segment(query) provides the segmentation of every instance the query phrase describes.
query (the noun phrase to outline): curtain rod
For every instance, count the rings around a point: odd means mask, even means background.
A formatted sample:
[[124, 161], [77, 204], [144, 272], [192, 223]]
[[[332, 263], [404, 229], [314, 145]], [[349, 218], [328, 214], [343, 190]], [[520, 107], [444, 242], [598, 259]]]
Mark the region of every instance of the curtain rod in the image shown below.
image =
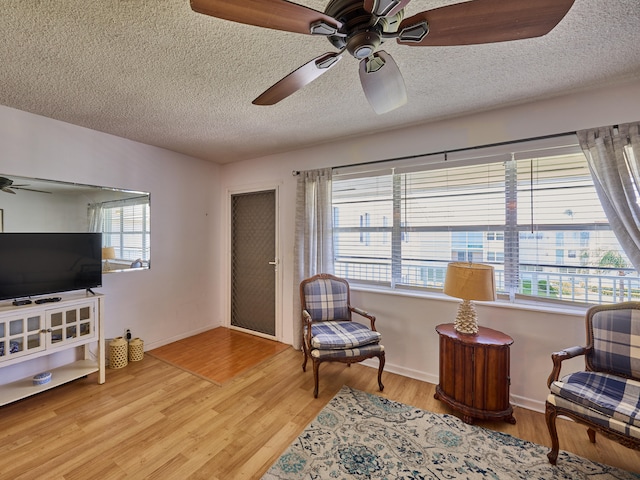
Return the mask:
[[[331, 167], [333, 169], [369, 165], [373, 165], [381, 163], [404, 160], [408, 160], [426, 156], [443, 154], [447, 162], [447, 153], [456, 153], [481, 149], [521, 143], [529, 141], [534, 141], [543, 140], [576, 134], [578, 132], [572, 131], [571, 132], [534, 137], [524, 139], [488, 144], [472, 147], [454, 149], [406, 156], [400, 157], [349, 164]], [[300, 171], [293, 171], [293, 176], [300, 174]]]
[[104, 205], [108, 204], [121, 202], [131, 200], [135, 200], [143, 198], [149, 198], [149, 194], [142, 194], [136, 196], [123, 198], [121, 199], [110, 200], [101, 202], [90, 203], [87, 205]]

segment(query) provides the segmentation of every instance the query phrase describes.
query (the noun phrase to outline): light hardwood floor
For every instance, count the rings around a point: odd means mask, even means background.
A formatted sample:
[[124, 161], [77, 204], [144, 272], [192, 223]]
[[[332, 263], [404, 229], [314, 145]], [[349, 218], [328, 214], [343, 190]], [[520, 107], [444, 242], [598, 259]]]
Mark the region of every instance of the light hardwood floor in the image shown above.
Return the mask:
[[[220, 327], [212, 329], [191, 337], [174, 342], [147, 352], [155, 357], [207, 378], [217, 384], [222, 385], [242, 372], [261, 363], [267, 359], [287, 348], [285, 344], [229, 328]], [[203, 352], [215, 352], [215, 355], [203, 355]]]
[[[94, 375], [0, 408], [0, 479], [220, 479], [259, 478], [344, 384], [372, 393], [377, 393], [376, 370], [359, 364], [348, 367], [343, 364], [322, 364], [319, 399], [312, 398], [313, 376], [311, 371], [301, 372], [301, 352], [289, 348], [220, 386], [148, 355], [141, 361], [118, 370], [107, 370], [107, 383], [98, 386]], [[601, 437], [595, 445], [589, 443], [585, 428], [562, 419], [559, 425], [561, 448], [591, 459], [640, 473], [640, 454]], [[451, 413], [445, 406], [433, 398], [434, 385], [385, 372], [383, 376], [385, 397], [436, 412]], [[480, 422], [485, 426], [545, 445], [550, 444], [543, 414], [515, 407], [516, 424]]]

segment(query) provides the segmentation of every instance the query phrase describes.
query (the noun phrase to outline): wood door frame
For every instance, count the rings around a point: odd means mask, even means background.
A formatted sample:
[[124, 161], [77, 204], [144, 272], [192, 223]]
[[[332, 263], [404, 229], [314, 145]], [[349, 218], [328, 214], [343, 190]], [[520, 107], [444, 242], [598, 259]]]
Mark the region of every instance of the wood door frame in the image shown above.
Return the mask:
[[[241, 331], [272, 340], [282, 341], [282, 265], [280, 253], [280, 232], [279, 183], [265, 183], [227, 189], [226, 198], [226, 226], [227, 230], [225, 252], [226, 250], [225, 280], [226, 289], [225, 298], [225, 307], [224, 326], [231, 329]], [[275, 206], [275, 239], [274, 254], [276, 263], [275, 267], [275, 336], [231, 325], [232, 307], [231, 295], [232, 255], [232, 195], [266, 192], [264, 191], [273, 191], [275, 195]]]

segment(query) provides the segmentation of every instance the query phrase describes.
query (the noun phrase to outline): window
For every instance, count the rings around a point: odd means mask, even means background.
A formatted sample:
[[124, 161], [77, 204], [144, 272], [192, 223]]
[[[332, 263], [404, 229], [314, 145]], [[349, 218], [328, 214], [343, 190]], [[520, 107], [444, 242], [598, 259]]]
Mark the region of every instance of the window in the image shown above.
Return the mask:
[[143, 201], [132, 199], [102, 204], [102, 223], [103, 245], [115, 247], [116, 259], [133, 262], [138, 259], [148, 263], [150, 256], [150, 207], [147, 196]]
[[333, 182], [335, 272], [351, 280], [385, 285], [395, 288], [417, 287], [442, 290], [447, 263], [451, 261], [468, 261], [488, 263], [495, 267], [498, 293], [508, 295], [513, 301], [517, 296], [536, 297], [583, 303], [605, 303], [625, 299], [640, 300], [640, 280], [618, 243], [601, 208], [586, 161], [576, 142], [572, 145], [550, 146], [543, 149], [509, 148], [513, 151], [450, 162], [426, 161], [421, 165], [382, 166], [378, 171], [335, 169]]
[[365, 213], [362, 215], [360, 215], [360, 242], [368, 246], [370, 237], [369, 235], [368, 228], [370, 226], [370, 222], [369, 213]]

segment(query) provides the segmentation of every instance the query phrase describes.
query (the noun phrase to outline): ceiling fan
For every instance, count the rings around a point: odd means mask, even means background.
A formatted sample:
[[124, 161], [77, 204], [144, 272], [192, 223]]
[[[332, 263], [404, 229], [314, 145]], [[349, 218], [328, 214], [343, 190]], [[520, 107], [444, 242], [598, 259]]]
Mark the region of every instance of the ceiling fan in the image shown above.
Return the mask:
[[385, 113], [401, 106], [408, 100], [402, 75], [392, 56], [380, 48], [385, 41], [395, 39], [398, 44], [412, 46], [456, 46], [500, 42], [537, 37], [549, 33], [568, 12], [575, 0], [473, 0], [424, 11], [404, 19], [404, 8], [411, 0], [331, 0], [323, 13], [301, 5], [284, 0], [190, 0], [191, 8], [196, 12], [235, 22], [296, 33], [325, 36], [339, 51], [320, 55], [283, 78], [265, 91], [252, 102], [257, 105], [273, 105], [297, 91], [327, 71], [341, 59], [345, 51], [360, 61], [359, 72], [362, 87], [366, 97], [377, 114]]
[[16, 194], [15, 190], [22, 190], [34, 192], [47, 194], [51, 194], [51, 192], [29, 188], [26, 187], [30, 186], [27, 184], [15, 185], [12, 179], [4, 177], [0, 177], [0, 191], [12, 194]]

